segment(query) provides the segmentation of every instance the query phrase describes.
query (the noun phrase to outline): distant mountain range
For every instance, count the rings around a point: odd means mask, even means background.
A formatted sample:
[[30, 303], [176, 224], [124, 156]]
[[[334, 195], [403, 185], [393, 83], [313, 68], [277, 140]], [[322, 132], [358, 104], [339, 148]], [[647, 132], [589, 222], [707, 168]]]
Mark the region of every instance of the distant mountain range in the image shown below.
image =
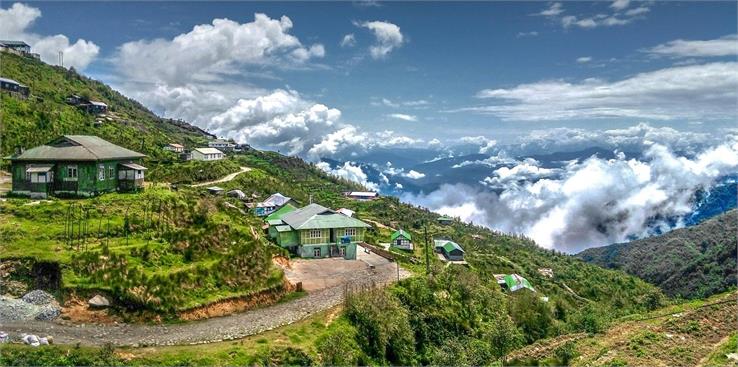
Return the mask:
[[700, 298], [725, 291], [736, 285], [736, 261], [738, 210], [733, 209], [690, 227], [677, 229], [662, 235], [618, 244], [588, 249], [576, 255], [582, 260], [612, 269], [618, 269], [639, 277], [659, 287], [668, 295], [689, 298]]

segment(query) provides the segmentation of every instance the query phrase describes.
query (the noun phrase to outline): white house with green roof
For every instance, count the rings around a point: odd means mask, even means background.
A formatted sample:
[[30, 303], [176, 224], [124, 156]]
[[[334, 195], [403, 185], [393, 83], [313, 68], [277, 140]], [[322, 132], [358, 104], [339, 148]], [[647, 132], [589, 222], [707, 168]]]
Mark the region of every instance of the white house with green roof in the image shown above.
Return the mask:
[[407, 250], [413, 250], [412, 235], [402, 229], [399, 230], [394, 232], [391, 236], [391, 245], [397, 248]]
[[287, 249], [301, 257], [308, 258], [342, 257], [346, 259], [356, 259], [357, 251], [357, 244], [364, 239], [366, 229], [371, 226], [355, 218], [349, 217], [317, 204], [310, 205], [285, 213], [277, 218], [268, 219], [270, 236], [282, 247]]
[[443, 254], [446, 259], [450, 261], [464, 261], [464, 256], [465, 252], [461, 246], [454, 242], [450, 240], [440, 239], [435, 239], [434, 242], [434, 247], [436, 252]]

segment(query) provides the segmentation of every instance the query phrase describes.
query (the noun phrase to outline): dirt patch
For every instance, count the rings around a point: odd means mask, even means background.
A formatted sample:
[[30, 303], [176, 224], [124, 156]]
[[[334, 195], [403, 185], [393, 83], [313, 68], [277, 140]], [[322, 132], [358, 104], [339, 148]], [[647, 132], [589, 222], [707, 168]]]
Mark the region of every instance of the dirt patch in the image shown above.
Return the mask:
[[113, 324], [122, 323], [123, 321], [119, 316], [111, 314], [109, 309], [91, 309], [85, 300], [75, 295], [71, 295], [67, 300], [62, 307], [61, 319], [74, 324]]
[[200, 307], [189, 310], [178, 312], [178, 317], [182, 320], [189, 321], [205, 319], [224, 316], [274, 304], [295, 288], [291, 285], [286, 279], [281, 286], [273, 289], [268, 289], [249, 296], [223, 300]]
[[292, 269], [292, 264], [289, 259], [283, 256], [275, 256], [271, 259], [274, 264], [279, 266], [285, 269]]

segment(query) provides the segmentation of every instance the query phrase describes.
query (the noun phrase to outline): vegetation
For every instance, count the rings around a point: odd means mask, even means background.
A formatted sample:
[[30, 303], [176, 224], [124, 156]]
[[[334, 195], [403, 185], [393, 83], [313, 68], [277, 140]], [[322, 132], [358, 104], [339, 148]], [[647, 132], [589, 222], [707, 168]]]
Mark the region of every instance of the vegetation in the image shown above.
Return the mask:
[[672, 231], [661, 236], [648, 238], [630, 242], [585, 250], [576, 256], [589, 262], [603, 266], [624, 271], [658, 286], [668, 295], [689, 298], [702, 298], [717, 293], [724, 292], [735, 286], [736, 262], [736, 223], [738, 223], [738, 210], [732, 210], [694, 226]]

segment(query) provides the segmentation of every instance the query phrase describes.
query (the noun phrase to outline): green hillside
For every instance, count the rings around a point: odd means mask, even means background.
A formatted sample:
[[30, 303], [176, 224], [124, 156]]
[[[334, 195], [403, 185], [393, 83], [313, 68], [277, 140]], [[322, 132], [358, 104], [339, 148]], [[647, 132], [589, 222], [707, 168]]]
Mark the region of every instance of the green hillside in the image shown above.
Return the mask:
[[[97, 135], [109, 141], [142, 152], [155, 159], [174, 158], [171, 154], [164, 151], [160, 148], [167, 143], [176, 142], [191, 146], [205, 141], [206, 133], [188, 124], [160, 118], [148, 110], [139, 103], [126, 97], [102, 83], [81, 75], [74, 71], [46, 64], [40, 61], [2, 52], [0, 56], [0, 76], [15, 80], [30, 87], [32, 95], [27, 99], [20, 99], [0, 92], [1, 117], [0, 136], [0, 157], [14, 153], [16, 148], [30, 148], [47, 142], [63, 134]], [[106, 118], [100, 118], [65, 103], [65, 97], [75, 94], [104, 102], [110, 107]], [[93, 125], [97, 119], [103, 122], [100, 126]]]
[[666, 293], [672, 296], [679, 296], [687, 298], [700, 298], [728, 290], [736, 285], [736, 226], [738, 222], [738, 210], [732, 210], [695, 226], [675, 230], [663, 235], [630, 242], [585, 250], [576, 256], [582, 259], [601, 266], [621, 270], [641, 278], [660, 287]]
[[[341, 192], [363, 188], [358, 184], [329, 176], [311, 164], [273, 152], [250, 150], [219, 162], [150, 162], [148, 176], [160, 182], [192, 182], [235, 171], [242, 166], [252, 169], [221, 185], [225, 189], [238, 188], [259, 199], [278, 191], [306, 205], [310, 200], [331, 208], [345, 207], [356, 211], [356, 216], [376, 225], [365, 238], [370, 243], [387, 242], [392, 228], [400, 227], [411, 233], [417, 244], [416, 252], [399, 256], [399, 262], [415, 276], [390, 287], [350, 293], [334, 327], [321, 331], [321, 337], [303, 351], [298, 338], [289, 349], [276, 351], [269, 363], [382, 364], [488, 364], [517, 348], [544, 338], [580, 331], [599, 332], [615, 317], [652, 310], [669, 302], [660, 290], [636, 277], [583, 262], [577, 258], [541, 248], [528, 238], [501, 233], [458, 221], [446, 226], [437, 224], [437, 214], [389, 196], [366, 202], [350, 201]], [[270, 262], [273, 255], [286, 253], [268, 241], [260, 230], [262, 221], [250, 213], [242, 213], [243, 204], [234, 199], [206, 194], [204, 189], [181, 186], [173, 192], [161, 184], [133, 194], [107, 194], [97, 198], [35, 202], [23, 198], [0, 202], [0, 261], [10, 265], [10, 281], [35, 285], [33, 266], [61, 270], [59, 297], [100, 290], [111, 296], [124, 315], [145, 311], [176, 319], [176, 312], [231, 297], [247, 296], [262, 291], [283, 292], [281, 271]], [[25, 141], [29, 146], [42, 143], [62, 133], [95, 134], [132, 149], [138, 149], [144, 139], [144, 151], [154, 158], [168, 156], [157, 147], [170, 140], [196, 142], [202, 135], [169, 124], [105, 86], [40, 62], [3, 55], [3, 75], [31, 85], [33, 95], [44, 99], [19, 100], [3, 95], [4, 153]], [[83, 88], [110, 105], [115, 115], [128, 123], [105, 123], [99, 129], [89, 125], [93, 118], [63, 103], [62, 98]], [[446, 266], [433, 255], [430, 262], [431, 274], [425, 273], [423, 240], [426, 229], [430, 237], [448, 237], [464, 247], [469, 266]], [[522, 290], [511, 294], [500, 289], [493, 274], [516, 273], [528, 278], [537, 292]], [[309, 363], [287, 358], [296, 350], [308, 356]], [[554, 277], [545, 276], [539, 268], [551, 268]], [[49, 364], [66, 364], [50, 358]]]

